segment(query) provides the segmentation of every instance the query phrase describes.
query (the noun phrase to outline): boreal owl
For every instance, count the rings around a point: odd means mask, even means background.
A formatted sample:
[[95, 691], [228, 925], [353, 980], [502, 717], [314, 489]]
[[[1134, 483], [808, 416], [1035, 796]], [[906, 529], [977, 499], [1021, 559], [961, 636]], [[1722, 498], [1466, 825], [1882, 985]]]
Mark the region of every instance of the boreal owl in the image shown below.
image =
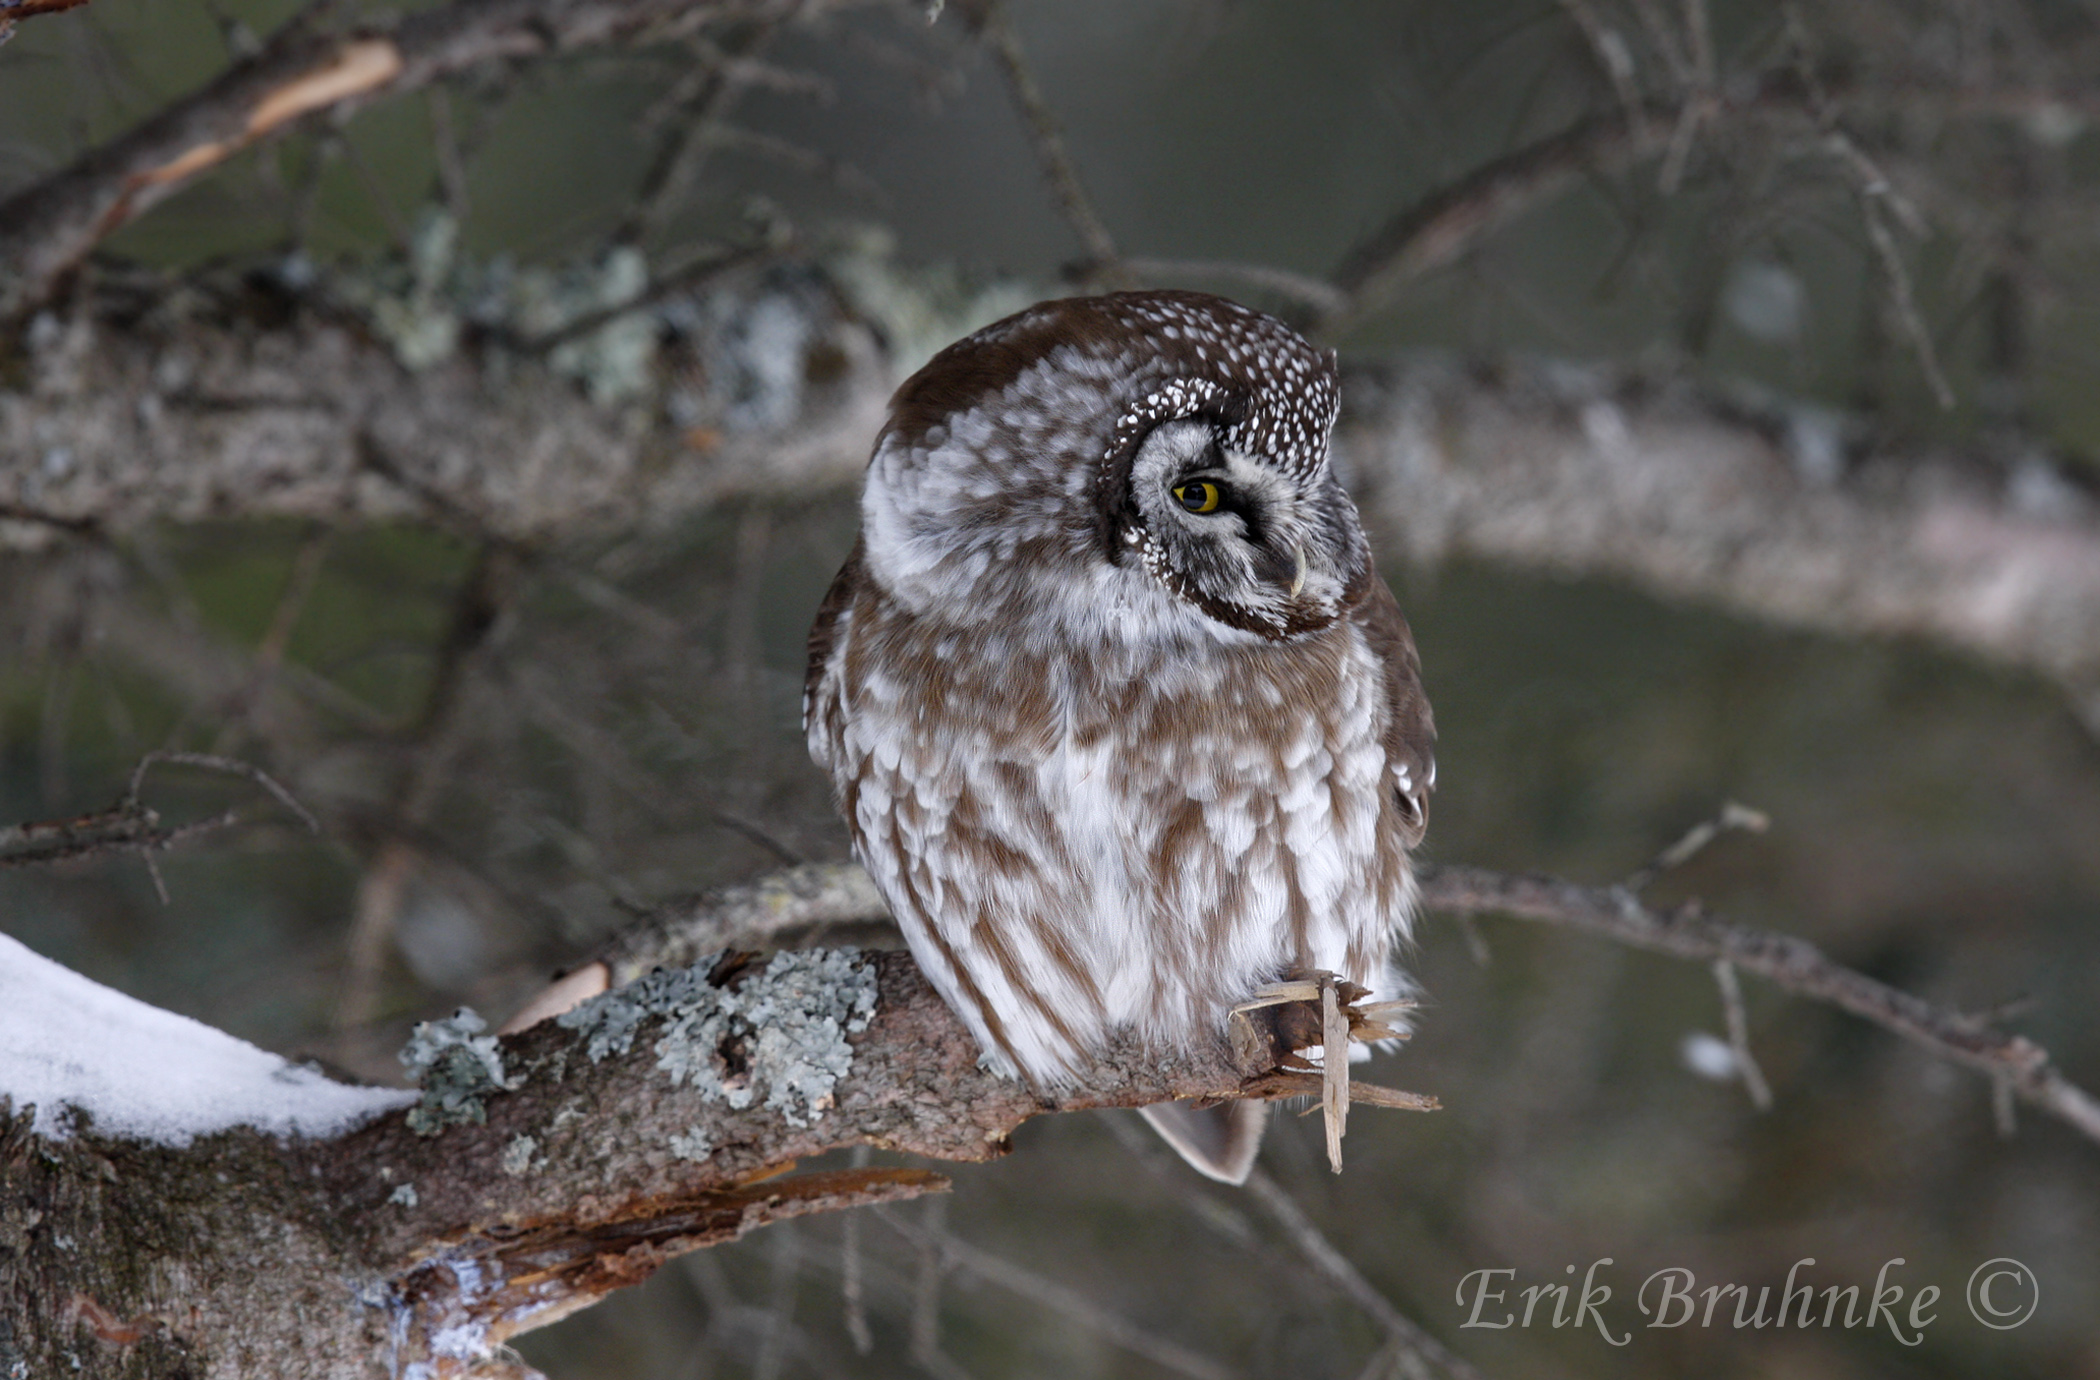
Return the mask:
[[[1050, 1090], [1069, 1081], [1110, 1038], [1125, 1034], [1164, 1052], [1223, 1037], [1232, 1007], [1266, 984], [1324, 969], [1392, 998], [1406, 985], [1390, 958], [1407, 931], [1414, 888], [1408, 853], [1425, 828], [1434, 732], [1408, 625], [1375, 568], [1354, 506], [1327, 463], [1338, 393], [1335, 361], [1276, 319], [1211, 295], [1160, 290], [1048, 301], [947, 347], [898, 389], [866, 474], [860, 540], [826, 596], [811, 635], [804, 718], [811, 753], [830, 776], [856, 848], [928, 977], [978, 1038], [987, 1065]], [[1182, 1103], [1144, 1109], [1155, 1125], [1202, 1172], [1242, 1182], [1259, 1141], [1265, 1104], [1237, 1102], [1201, 1111]]]

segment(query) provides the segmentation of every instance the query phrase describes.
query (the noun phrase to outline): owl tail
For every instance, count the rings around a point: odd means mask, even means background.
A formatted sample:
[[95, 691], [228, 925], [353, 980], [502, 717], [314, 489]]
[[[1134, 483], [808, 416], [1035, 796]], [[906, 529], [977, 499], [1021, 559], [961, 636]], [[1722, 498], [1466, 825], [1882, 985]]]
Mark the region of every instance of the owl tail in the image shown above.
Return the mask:
[[1201, 1108], [1185, 1102], [1156, 1103], [1139, 1109], [1148, 1122], [1193, 1168], [1211, 1179], [1237, 1186], [1244, 1183], [1252, 1170], [1267, 1121], [1268, 1103], [1247, 1098]]

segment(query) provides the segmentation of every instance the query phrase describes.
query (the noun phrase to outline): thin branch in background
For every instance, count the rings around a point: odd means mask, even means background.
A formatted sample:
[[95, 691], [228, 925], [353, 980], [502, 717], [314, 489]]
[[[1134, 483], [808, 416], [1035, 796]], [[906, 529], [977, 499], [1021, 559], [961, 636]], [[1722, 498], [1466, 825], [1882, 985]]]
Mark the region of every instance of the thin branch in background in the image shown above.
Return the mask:
[[1655, 122], [1675, 114], [1675, 107], [1656, 107], [1637, 126], [1621, 111], [1582, 118], [1567, 128], [1479, 166], [1403, 208], [1365, 236], [1343, 256], [1333, 275], [1334, 284], [1351, 306], [1346, 312], [1318, 323], [1323, 331], [1338, 332], [1380, 305], [1399, 286], [1456, 260], [1486, 233], [1561, 191], [1592, 168], [1612, 166], [1653, 152]]
[[1604, 23], [1588, 0], [1559, 0], [1559, 4], [1582, 33], [1598, 66], [1610, 83], [1636, 142], [1646, 144], [1651, 137], [1646, 127], [1646, 113], [1637, 81], [1637, 69], [1631, 50], [1624, 37], [1617, 29]]
[[339, 143], [340, 154], [353, 172], [385, 227], [397, 251], [406, 257], [413, 254], [414, 233], [411, 226], [377, 172], [364, 156], [355, 139], [345, 132]]
[[1474, 915], [1460, 916], [1462, 934], [1467, 946], [1469, 955], [1477, 966], [1483, 968], [1491, 966], [1493, 957], [1492, 950]]
[[[1679, 64], [1685, 96], [1658, 174], [1658, 191], [1665, 197], [1674, 196], [1680, 188], [1700, 124], [1716, 115], [1719, 105], [1710, 31], [1705, 0], [1683, 0], [1685, 36]], [[1659, 29], [1665, 27], [1651, 0], [1643, 0], [1643, 13], [1654, 15], [1653, 21]]]
[[947, 1200], [943, 1194], [928, 1197], [917, 1229], [901, 1226], [894, 1218], [884, 1218], [918, 1244], [917, 1264], [912, 1291], [909, 1338], [911, 1360], [938, 1380], [968, 1380], [968, 1376], [940, 1347], [940, 1322], [942, 1283], [948, 1268], [945, 1226]]
[[1715, 90], [1717, 78], [1709, 15], [1706, 0], [1684, 0], [1687, 46], [1690, 55], [1692, 80], [1703, 93]]
[[[861, 1229], [863, 1214], [849, 1211], [843, 1218], [841, 1250], [841, 1302], [844, 1325], [858, 1355], [865, 1357], [873, 1354], [874, 1340], [867, 1320], [864, 1293]], [[865, 1168], [870, 1158], [869, 1146], [856, 1146], [849, 1161], [853, 1168]]]
[[408, 738], [408, 764], [397, 783], [387, 817], [400, 826], [386, 837], [364, 869], [346, 943], [348, 966], [334, 1023], [339, 1030], [363, 1025], [377, 1012], [384, 960], [394, 941], [396, 921], [419, 858], [410, 838], [427, 825], [463, 745], [460, 721], [474, 671], [516, 597], [522, 567], [516, 552], [496, 542], [485, 542], [454, 593], [450, 621], [433, 655], [435, 663], [423, 704]]
[[453, 113], [450, 93], [442, 84], [434, 84], [426, 90], [425, 103], [430, 123], [436, 172], [443, 204], [456, 223], [465, 224], [470, 210], [469, 185]]
[[1736, 830], [1761, 835], [1769, 829], [1769, 817], [1758, 810], [1728, 800], [1716, 816], [1697, 824], [1643, 867], [1628, 877], [1622, 884], [1629, 892], [1640, 894], [1664, 874], [1684, 866], [1725, 833]]
[[0, 45], [11, 39], [20, 20], [68, 11], [88, 3], [88, 0], [0, 0]]
[[1680, 188], [1700, 123], [1708, 112], [1706, 102], [1693, 100], [1684, 103], [1678, 110], [1657, 176], [1657, 190], [1665, 197], [1674, 196]]
[[1422, 901], [1426, 909], [1446, 913], [1499, 914], [1558, 925], [1653, 952], [1710, 964], [1722, 959], [1791, 993], [1837, 1006], [1903, 1037], [1946, 1060], [2008, 1082], [2015, 1094], [2100, 1145], [2100, 1101], [2055, 1070], [2046, 1050], [2025, 1037], [1996, 1030], [1984, 1018], [1944, 1008], [1832, 962], [1815, 945], [1795, 937], [1732, 924], [1708, 915], [1694, 902], [1665, 913], [1651, 910], [1623, 886], [1596, 888], [1549, 878], [1495, 873], [1470, 867], [1438, 866], [1421, 869]]
[[1386, 1332], [1397, 1363], [1424, 1377], [1439, 1372], [1455, 1380], [1480, 1380], [1479, 1372], [1398, 1310], [1315, 1225], [1292, 1196], [1257, 1166], [1246, 1182], [1247, 1193], [1282, 1231], [1308, 1263]]
[[513, 342], [519, 349], [543, 354], [565, 343], [589, 334], [612, 321], [647, 309], [668, 298], [697, 291], [735, 272], [760, 266], [779, 258], [795, 246], [792, 237], [781, 243], [765, 242], [704, 253], [690, 262], [657, 275], [643, 289], [627, 301], [593, 310], [549, 331]]
[[645, 130], [661, 125], [671, 127], [633, 199], [632, 207], [613, 236], [615, 240], [630, 242], [655, 241], [698, 181], [711, 151], [720, 146], [716, 129], [754, 83], [751, 63], [770, 45], [785, 20], [771, 17], [751, 26], [730, 50], [694, 43], [702, 65], [677, 83], [641, 120]]
[[287, 252], [293, 255], [306, 256], [312, 238], [323, 184], [329, 163], [340, 156], [342, 136], [338, 131], [325, 128], [315, 132], [308, 147], [305, 161], [292, 192], [287, 229]]
[[1932, 337], [1917, 306], [1911, 278], [1883, 211], [1883, 200], [1870, 185], [1859, 188], [1861, 211], [1868, 237], [1888, 283], [1893, 309], [1907, 341], [1916, 355], [1930, 389], [1942, 410], [1953, 410], [1957, 401], [1942, 369]]
[[930, 1206], [916, 1226], [888, 1209], [873, 1209], [883, 1221], [918, 1246], [920, 1266], [913, 1311], [913, 1359], [938, 1352], [938, 1278], [929, 1272], [929, 1260], [936, 1260], [940, 1276], [952, 1270], [997, 1287], [1057, 1313], [1116, 1346], [1193, 1380], [1230, 1380], [1233, 1372], [1218, 1362], [1153, 1333], [1056, 1282], [947, 1233]]
[[316, 526], [300, 544], [270, 622], [254, 653], [248, 681], [226, 710], [225, 720], [212, 745], [213, 756], [230, 752], [260, 703], [275, 681], [292, 636], [307, 605], [333, 539], [332, 529]]
[[163, 905], [171, 901], [156, 855], [193, 837], [234, 825], [239, 817], [231, 810], [177, 826], [162, 825], [159, 814], [139, 798], [148, 769], [160, 763], [187, 765], [237, 775], [258, 784], [318, 834], [318, 824], [302, 804], [272, 778], [246, 762], [204, 754], [155, 751], [142, 757], [131, 775], [125, 795], [107, 810], [69, 819], [0, 826], [0, 869], [47, 865], [114, 852], [130, 852], [140, 857]]
[[1668, 69], [1671, 79], [1680, 89], [1688, 90], [1696, 85], [1697, 77], [1693, 61], [1680, 45], [1679, 37], [1672, 29], [1656, 0], [1633, 0], [1632, 6], [1650, 42]]
[[781, 1223], [772, 1229], [769, 1242], [770, 1290], [758, 1351], [752, 1367], [753, 1380], [779, 1380], [793, 1326], [793, 1311], [800, 1274], [800, 1252], [797, 1234], [793, 1223]]
[[914, 1279], [910, 1328], [910, 1349], [913, 1360], [924, 1365], [939, 1351], [939, 1321], [941, 1284], [945, 1268], [939, 1235], [945, 1222], [946, 1198], [932, 1196], [921, 1211], [920, 1229], [915, 1239], [918, 1245], [917, 1267]]
[[126, 808], [137, 808], [144, 778], [151, 767], [162, 764], [186, 766], [241, 777], [259, 786], [299, 819], [311, 834], [319, 835], [321, 831], [318, 820], [293, 794], [260, 768], [241, 760], [214, 754], [158, 750], [145, 754], [134, 768], [123, 803]]
[[104, 534], [100, 521], [92, 516], [73, 516], [54, 513], [11, 502], [0, 502], [0, 521], [15, 522], [46, 527], [74, 536], [100, 540]]
[[1759, 1112], [1769, 1111], [1772, 1105], [1772, 1093], [1750, 1046], [1747, 1015], [1734, 966], [1723, 958], [1713, 963], [1712, 970], [1722, 1002], [1726, 1027], [1736, 1069], [1754, 1106]]
[[1922, 214], [1843, 128], [1837, 104], [1815, 71], [1812, 35], [1797, 6], [1789, 4], [1782, 9], [1786, 40], [1795, 73], [1809, 97], [1810, 109], [1822, 135], [1822, 146], [1854, 192], [1867, 238], [1889, 292], [1889, 306], [1940, 408], [1952, 411], [1957, 401], [1942, 369], [1934, 341], [1917, 304], [1913, 281], [1890, 223], [1891, 217], [1914, 239], [1923, 239], [1931, 228]]
[[979, 30], [990, 54], [1002, 72], [1058, 206], [1080, 242], [1086, 258], [1080, 276], [1087, 281], [1109, 287], [1129, 287], [1129, 280], [1113, 239], [1087, 193], [1067, 147], [1061, 124], [1037, 85], [1004, 0], [985, 0], [980, 15]]
[[827, 183], [840, 191], [867, 198], [879, 207], [888, 208], [891, 204], [889, 195], [881, 185], [851, 162], [818, 152], [792, 140], [718, 121], [706, 133], [705, 142], [714, 147], [731, 149], [773, 162]]
[[1151, 258], [1124, 259], [1123, 267], [1137, 282], [1150, 283], [1184, 278], [1217, 279], [1241, 283], [1286, 297], [1318, 317], [1337, 315], [1348, 308], [1347, 296], [1321, 279], [1272, 266], [1218, 261]]

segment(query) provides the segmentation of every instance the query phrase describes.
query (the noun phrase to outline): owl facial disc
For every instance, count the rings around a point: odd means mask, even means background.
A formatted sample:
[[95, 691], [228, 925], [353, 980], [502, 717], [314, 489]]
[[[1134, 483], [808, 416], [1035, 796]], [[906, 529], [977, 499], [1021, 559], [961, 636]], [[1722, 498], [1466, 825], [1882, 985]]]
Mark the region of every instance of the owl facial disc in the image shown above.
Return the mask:
[[1137, 547], [1145, 568], [1176, 594], [1220, 622], [1273, 639], [1316, 630], [1334, 621], [1354, 571], [1343, 566], [1353, 551], [1321, 539], [1322, 474], [1304, 476], [1228, 445], [1219, 422], [1204, 415], [1165, 421], [1146, 434], [1131, 463], [1128, 496], [1132, 509], [1124, 539]]

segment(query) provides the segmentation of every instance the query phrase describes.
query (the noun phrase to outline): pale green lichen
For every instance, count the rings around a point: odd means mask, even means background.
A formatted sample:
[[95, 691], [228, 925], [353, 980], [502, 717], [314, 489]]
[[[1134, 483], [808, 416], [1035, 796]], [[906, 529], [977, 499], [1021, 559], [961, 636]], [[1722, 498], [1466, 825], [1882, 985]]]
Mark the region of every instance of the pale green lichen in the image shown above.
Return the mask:
[[668, 1139], [668, 1145], [675, 1158], [692, 1162], [705, 1162], [711, 1156], [714, 1147], [710, 1137], [697, 1126], [686, 1132], [675, 1133]]
[[403, 1183], [394, 1189], [387, 1202], [407, 1208], [415, 1208], [419, 1202], [419, 1196], [412, 1183]]
[[866, 1028], [876, 1005], [876, 978], [855, 949], [786, 952], [775, 955], [762, 972], [746, 974], [727, 991], [706, 980], [718, 960], [714, 955], [689, 968], [654, 972], [621, 989], [598, 996], [557, 1018], [560, 1024], [583, 1035], [586, 1052], [593, 1061], [630, 1050], [642, 1022], [658, 1018], [664, 1027], [654, 1046], [658, 1065], [676, 1086], [691, 1086], [705, 1099], [743, 1110], [756, 1102], [797, 1126], [808, 1125], [832, 1105], [837, 1082], [851, 1067], [853, 1052], [846, 1036]]
[[422, 1102], [408, 1113], [407, 1124], [420, 1136], [436, 1136], [448, 1125], [487, 1122], [483, 1099], [491, 1093], [509, 1091], [521, 1085], [523, 1079], [506, 1077], [496, 1036], [483, 1034], [487, 1023], [470, 1008], [462, 1007], [450, 1018], [419, 1023], [398, 1057], [422, 1091]]
[[509, 1176], [520, 1177], [543, 1165], [545, 1161], [537, 1158], [538, 1143], [534, 1137], [520, 1134], [508, 1142], [500, 1163], [501, 1171]]

